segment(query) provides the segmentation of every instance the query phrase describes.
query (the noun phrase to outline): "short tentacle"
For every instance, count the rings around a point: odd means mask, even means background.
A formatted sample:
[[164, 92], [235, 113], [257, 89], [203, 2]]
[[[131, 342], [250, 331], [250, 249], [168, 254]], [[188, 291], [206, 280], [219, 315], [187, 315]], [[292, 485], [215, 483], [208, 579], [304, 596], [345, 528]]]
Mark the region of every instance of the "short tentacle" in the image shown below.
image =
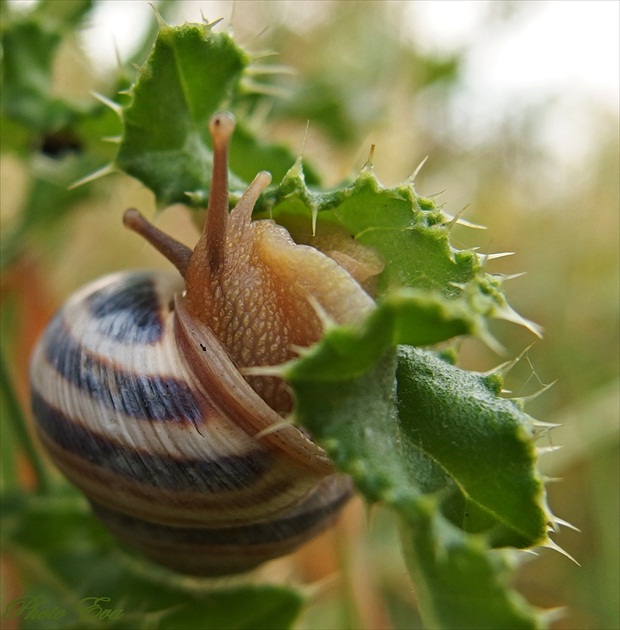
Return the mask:
[[272, 181], [272, 177], [270, 173], [266, 171], [261, 171], [256, 176], [254, 180], [246, 190], [231, 213], [231, 215], [239, 218], [244, 225], [250, 224], [252, 218], [252, 214], [256, 203], [260, 195]]
[[123, 218], [124, 225], [144, 238], [173, 264], [181, 274], [185, 278], [190, 259], [192, 254], [192, 250], [151, 224], [137, 209], [130, 208], [125, 211]]

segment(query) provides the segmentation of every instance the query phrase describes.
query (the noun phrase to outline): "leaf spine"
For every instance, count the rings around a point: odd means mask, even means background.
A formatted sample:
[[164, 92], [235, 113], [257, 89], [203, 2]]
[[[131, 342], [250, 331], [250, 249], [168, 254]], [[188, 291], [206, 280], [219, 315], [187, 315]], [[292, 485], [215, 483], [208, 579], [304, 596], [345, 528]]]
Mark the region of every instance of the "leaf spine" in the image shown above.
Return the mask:
[[579, 562], [570, 554], [551, 539], [547, 538], [545, 542], [540, 545], [542, 547], [546, 547], [554, 550], [560, 553], [569, 559], [577, 565], [577, 566], [581, 566]]
[[117, 168], [112, 164], [108, 164], [71, 184], [68, 188], [68, 190], [73, 190], [77, 188], [97, 180], [106, 176], [113, 173], [117, 172]]
[[518, 401], [525, 403], [530, 401], [536, 398], [548, 390], [556, 384], [558, 380], [554, 380], [554, 381], [546, 385], [544, 385], [537, 391], [527, 396], [523, 396], [514, 398], [513, 400]]
[[543, 456], [557, 451], [564, 447], [562, 446], [564, 445], [559, 445], [555, 446], [536, 447], [536, 451], [539, 456]]
[[105, 96], [100, 93], [95, 91], [91, 91], [90, 94], [96, 99], [106, 106], [116, 114], [122, 120], [122, 106], [114, 101]]
[[426, 163], [429, 157], [427, 154], [421, 161], [417, 166], [412, 173], [407, 179], [411, 184], [415, 183], [415, 180], [417, 176], [423, 167]]

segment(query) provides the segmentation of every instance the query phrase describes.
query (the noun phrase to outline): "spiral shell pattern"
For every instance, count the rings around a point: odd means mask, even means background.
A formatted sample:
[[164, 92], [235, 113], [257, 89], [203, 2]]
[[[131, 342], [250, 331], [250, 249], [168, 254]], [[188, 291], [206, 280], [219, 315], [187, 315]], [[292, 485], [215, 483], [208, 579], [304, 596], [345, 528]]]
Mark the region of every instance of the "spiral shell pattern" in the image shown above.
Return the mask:
[[288, 553], [329, 525], [352, 492], [349, 479], [335, 473], [325, 453], [298, 429], [288, 425], [273, 431], [264, 431], [283, 421], [249, 386], [219, 342], [207, 331], [183, 323], [182, 278], [174, 273], [137, 271], [114, 274], [92, 283], [74, 294], [50, 322], [32, 357], [30, 374], [33, 412], [39, 437], [59, 468], [87, 495], [97, 516], [124, 542], [157, 562], [176, 570], [195, 575], [220, 575], [248, 570], [267, 560]]

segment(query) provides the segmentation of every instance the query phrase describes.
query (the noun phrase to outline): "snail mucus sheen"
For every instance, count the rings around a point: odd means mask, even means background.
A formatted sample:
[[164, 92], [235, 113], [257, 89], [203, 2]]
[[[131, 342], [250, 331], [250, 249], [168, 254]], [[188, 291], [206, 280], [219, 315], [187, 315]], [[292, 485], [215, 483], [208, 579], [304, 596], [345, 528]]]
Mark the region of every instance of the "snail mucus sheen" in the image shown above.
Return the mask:
[[35, 348], [30, 371], [32, 405], [37, 433], [54, 462], [88, 498], [96, 515], [121, 541], [162, 565], [187, 574], [215, 576], [243, 572], [291, 551], [330, 525], [351, 494], [350, 478], [337, 473], [323, 450], [300, 429], [283, 420], [295, 406], [287, 385], [277, 377], [261, 374], [257, 367], [278, 365], [295, 357], [299, 347], [307, 347], [321, 338], [324, 316], [337, 323], [355, 323], [368, 314], [375, 304], [362, 285], [380, 270], [380, 264], [338, 230], [323, 237], [323, 251], [310, 244], [296, 244], [287, 230], [271, 220], [251, 220], [253, 206], [272, 178], [261, 171], [229, 214], [228, 204], [228, 150], [235, 123], [231, 114], [219, 113], [210, 122], [214, 154], [212, 183], [204, 231], [193, 251], [159, 230], [134, 209], [125, 212], [124, 224], [141, 235], [173, 263], [178, 272], [128, 271], [106, 276], [77, 291], [54, 316]]

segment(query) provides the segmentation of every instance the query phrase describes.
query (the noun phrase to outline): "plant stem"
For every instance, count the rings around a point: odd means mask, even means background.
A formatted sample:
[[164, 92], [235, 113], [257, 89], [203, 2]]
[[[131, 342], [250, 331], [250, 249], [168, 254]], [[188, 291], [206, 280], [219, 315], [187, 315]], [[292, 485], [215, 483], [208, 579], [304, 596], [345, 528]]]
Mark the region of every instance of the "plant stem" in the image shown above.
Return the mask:
[[8, 419], [18, 443], [28, 459], [33, 468], [37, 483], [37, 490], [39, 494], [49, 494], [51, 487], [51, 483], [45, 466], [32, 440], [26, 424], [26, 419], [14, 389], [4, 352], [4, 348], [0, 348], [0, 384], [4, 395]]

